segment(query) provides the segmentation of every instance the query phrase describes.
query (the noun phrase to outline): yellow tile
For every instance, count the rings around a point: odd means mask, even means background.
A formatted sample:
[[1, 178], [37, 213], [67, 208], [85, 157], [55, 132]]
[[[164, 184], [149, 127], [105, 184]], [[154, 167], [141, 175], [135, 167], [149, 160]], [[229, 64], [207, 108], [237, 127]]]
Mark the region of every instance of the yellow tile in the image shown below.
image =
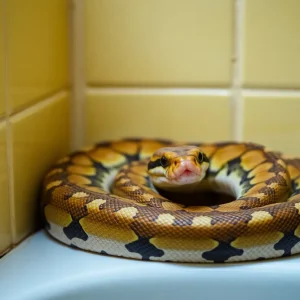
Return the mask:
[[112, 0], [90, 0], [85, 2], [86, 38], [86, 70], [88, 83], [94, 85], [137, 85], [172, 86], [176, 85], [187, 86], [223, 86], [229, 84], [231, 76], [232, 36], [233, 0], [154, 0], [148, 1], [132, 0], [128, 1]]
[[300, 44], [299, 39], [300, 17], [300, 1], [296, 0], [247, 0], [245, 7], [245, 38], [243, 47], [244, 51], [244, 82], [245, 86], [263, 87], [269, 87], [300, 88]]
[[53, 0], [49, 1], [31, 0], [26, 1], [18, 0], [10, 0], [6, 1], [7, 11], [7, 46], [9, 74], [9, 93], [10, 105], [14, 110], [24, 106], [28, 106], [31, 102], [39, 100], [66, 85], [68, 80], [68, 51], [67, 47], [68, 43], [68, 9], [67, 0]]
[[4, 22], [3, 17], [4, 17], [3, 12], [3, 4], [4, 3], [0, 2], [0, 117], [4, 115], [5, 111], [5, 89], [4, 91], [5, 85], [4, 81], [5, 79], [5, 69], [4, 46], [4, 25], [3, 27]]
[[49, 100], [46, 103], [42, 102], [12, 117], [13, 158], [14, 176], [14, 187], [15, 199], [14, 204], [16, 220], [15, 219], [16, 243], [21, 240], [34, 230], [36, 222], [36, 218], [39, 206], [37, 198], [41, 181], [47, 168], [69, 150], [69, 108], [67, 96], [62, 97]]
[[288, 154], [296, 155], [300, 156], [300, 121], [299, 117], [300, 105], [300, 97], [245, 97], [244, 114], [244, 139], [266, 145], [272, 149], [282, 151]]
[[10, 216], [10, 210], [8, 190], [8, 178], [7, 163], [6, 140], [5, 127], [3, 123], [0, 126], [0, 195], [1, 193], [0, 202], [1, 207], [0, 212], [0, 254], [7, 250], [11, 245], [12, 240], [11, 239]]
[[119, 95], [106, 94], [102, 95], [87, 95], [86, 140], [87, 145], [100, 140], [124, 137], [154, 137], [169, 138], [182, 141], [206, 141], [225, 140], [230, 138], [230, 114], [229, 99], [224, 96], [173, 95], [147, 95], [143, 94], [139, 95], [135, 94]]

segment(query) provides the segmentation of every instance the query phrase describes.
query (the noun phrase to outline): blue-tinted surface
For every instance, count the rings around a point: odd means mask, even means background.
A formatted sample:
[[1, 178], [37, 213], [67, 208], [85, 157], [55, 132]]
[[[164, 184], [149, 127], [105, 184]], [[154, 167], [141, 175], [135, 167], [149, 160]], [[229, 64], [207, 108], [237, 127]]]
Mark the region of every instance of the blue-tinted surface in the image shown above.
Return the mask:
[[300, 256], [295, 256], [291, 258], [260, 262], [248, 263], [214, 265], [200, 264], [180, 264], [137, 261], [100, 255], [73, 249], [56, 242], [42, 231], [26, 240], [18, 247], [0, 260], [0, 299], [44, 300], [55, 299], [99, 299], [103, 300], [117, 299], [144, 300], [157, 299], [168, 300], [207, 299], [213, 300], [218, 299], [226, 300], [249, 299], [253, 300], [268, 299], [283, 299], [296, 298], [299, 289], [300, 263]]

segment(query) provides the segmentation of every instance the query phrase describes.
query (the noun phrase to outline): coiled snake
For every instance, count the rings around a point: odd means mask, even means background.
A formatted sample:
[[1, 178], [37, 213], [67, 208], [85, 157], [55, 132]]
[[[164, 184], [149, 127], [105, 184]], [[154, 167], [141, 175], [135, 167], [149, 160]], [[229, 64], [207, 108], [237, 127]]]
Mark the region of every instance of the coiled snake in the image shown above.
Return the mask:
[[[93, 147], [72, 153], [58, 161], [49, 171], [44, 179], [42, 209], [45, 218], [47, 231], [56, 239], [68, 245], [98, 253], [144, 260], [184, 262], [231, 262], [266, 259], [292, 255], [300, 252], [300, 159], [285, 158], [282, 154], [273, 152], [258, 144], [230, 142], [200, 144], [188, 143], [180, 148], [172, 148], [176, 143], [171, 141], [144, 139], [125, 139], [98, 143]], [[209, 204], [209, 199], [192, 204], [187, 201], [192, 191], [201, 189], [230, 194], [235, 197], [234, 201]], [[188, 187], [184, 192], [182, 201], [170, 201], [157, 191], [164, 187], [172, 193], [184, 189], [182, 183], [187, 183]], [[196, 178], [201, 183], [194, 183]]]

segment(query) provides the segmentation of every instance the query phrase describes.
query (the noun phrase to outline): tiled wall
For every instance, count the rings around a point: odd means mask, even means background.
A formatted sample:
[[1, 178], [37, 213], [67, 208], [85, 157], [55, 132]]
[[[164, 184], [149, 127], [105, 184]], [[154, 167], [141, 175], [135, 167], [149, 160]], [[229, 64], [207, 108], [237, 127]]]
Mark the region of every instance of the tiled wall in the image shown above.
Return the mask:
[[130, 0], [85, 0], [83, 17], [85, 25], [84, 29], [77, 30], [77, 34], [85, 43], [84, 53], [74, 62], [79, 65], [85, 65], [85, 76], [81, 76], [78, 81], [86, 81], [84, 110], [78, 111], [77, 120], [84, 120], [78, 145], [82, 142], [88, 144], [103, 139], [127, 136], [140, 136], [169, 137], [181, 140], [211, 141], [232, 139], [252, 141], [265, 144], [272, 148], [294, 154], [300, 154], [300, 44], [300, 0], [154, 0], [150, 1]]
[[38, 192], [41, 179], [44, 173], [51, 163], [68, 151], [70, 142], [69, 129], [68, 36], [68, 0], [53, 0], [49, 1], [31, 0], [0, 0], [0, 196], [0, 255], [8, 250], [36, 229], [38, 206]]
[[[0, 250], [1, 254], [20, 241], [34, 230], [38, 208], [37, 197], [39, 185], [45, 171], [54, 161], [68, 151], [70, 142], [73, 149], [104, 139], [131, 136], [156, 137], [167, 137], [183, 141], [248, 140], [265, 144], [274, 149], [300, 155], [300, 41], [299, 37], [300, 19], [300, 2], [296, 0], [184, 0], [53, 0], [49, 1], [31, 0], [0, 0]], [[69, 107], [68, 60], [71, 60], [72, 103]], [[70, 42], [68, 34], [68, 13], [72, 17]]]

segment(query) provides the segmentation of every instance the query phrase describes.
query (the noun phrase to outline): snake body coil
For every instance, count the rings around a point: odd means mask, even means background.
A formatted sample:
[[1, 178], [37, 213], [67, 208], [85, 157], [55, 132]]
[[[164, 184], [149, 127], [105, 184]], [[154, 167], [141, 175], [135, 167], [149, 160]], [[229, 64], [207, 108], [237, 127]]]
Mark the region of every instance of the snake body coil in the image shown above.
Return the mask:
[[[265, 259], [292, 255], [300, 252], [300, 159], [285, 159], [281, 154], [272, 152], [257, 144], [229, 142], [196, 145], [208, 156], [210, 164], [205, 181], [212, 187], [222, 192], [225, 187], [235, 195], [236, 200], [228, 203], [208, 206], [193, 206], [172, 202], [152, 190], [147, 171], [147, 162], [156, 149], [174, 144], [172, 141], [137, 139], [126, 139], [99, 143], [91, 148], [73, 153], [57, 162], [49, 171], [44, 179], [42, 208], [46, 223], [46, 230], [56, 239], [68, 245], [103, 254], [146, 260], [186, 262], [232, 262]], [[115, 190], [122, 196], [116, 195]]]

